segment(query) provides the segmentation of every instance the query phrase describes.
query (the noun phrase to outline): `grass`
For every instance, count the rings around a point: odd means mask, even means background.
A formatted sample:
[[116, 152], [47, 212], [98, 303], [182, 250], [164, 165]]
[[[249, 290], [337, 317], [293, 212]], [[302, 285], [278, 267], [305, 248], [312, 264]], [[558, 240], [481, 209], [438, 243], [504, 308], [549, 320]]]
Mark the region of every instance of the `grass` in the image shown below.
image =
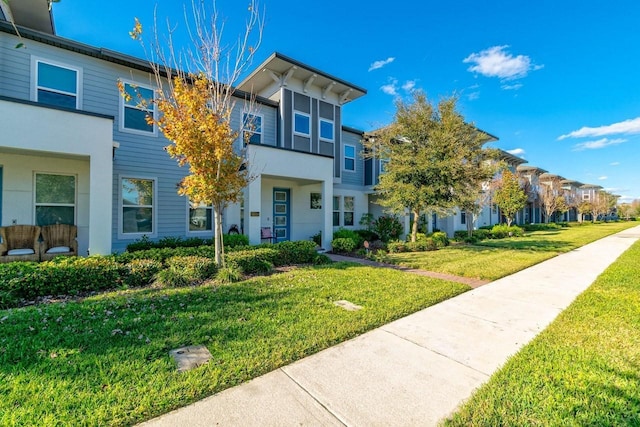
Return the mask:
[[590, 288], [586, 291], [543, 332], [517, 354], [482, 387], [472, 397], [453, 417], [445, 422], [445, 426], [549, 425], [602, 426], [640, 426], [640, 315], [640, 242], [637, 242], [603, 273]]
[[[159, 415], [260, 375], [401, 317], [466, 291], [468, 286], [408, 274], [393, 270], [379, 269], [345, 263], [326, 266], [308, 267], [228, 285], [173, 289], [142, 289], [103, 294], [83, 301], [41, 305], [0, 311], [0, 425], [128, 425]], [[213, 357], [209, 364], [179, 374], [167, 351], [184, 345], [206, 344]], [[332, 301], [345, 299], [364, 307], [361, 311], [349, 312], [335, 306]]]
[[618, 222], [616, 223], [588, 224], [555, 230], [530, 232], [523, 237], [494, 240], [486, 240], [474, 245], [451, 246], [437, 251], [425, 252], [389, 254], [389, 259], [394, 263], [414, 268], [457, 275], [459, 276], [494, 280], [508, 275], [540, 262], [607, 236], [637, 225], [633, 222]]

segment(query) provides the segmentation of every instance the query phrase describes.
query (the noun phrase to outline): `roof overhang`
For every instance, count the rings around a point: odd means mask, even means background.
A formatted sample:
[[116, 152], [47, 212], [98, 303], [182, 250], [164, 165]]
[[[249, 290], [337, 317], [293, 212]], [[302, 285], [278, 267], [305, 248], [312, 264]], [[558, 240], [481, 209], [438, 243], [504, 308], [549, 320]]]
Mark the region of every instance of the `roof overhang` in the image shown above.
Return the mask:
[[[50, 9], [48, 0], [11, 0], [8, 2], [9, 12], [7, 18], [12, 19], [15, 24], [21, 26], [36, 30], [44, 33], [54, 35], [55, 31], [52, 14]], [[3, 6], [3, 12], [6, 12], [5, 8]]]
[[516, 166], [527, 162], [526, 160], [516, 156], [503, 150], [499, 149], [499, 159], [504, 160], [508, 163], [516, 165]]
[[516, 170], [519, 172], [524, 172], [522, 173], [530, 172], [539, 174], [543, 174], [547, 172], [547, 171], [541, 168], [531, 165], [526, 165], [522, 164], [517, 166]]
[[280, 53], [276, 52], [270, 56], [247, 77], [238, 85], [238, 89], [252, 93], [259, 93], [266, 88], [276, 82], [282, 86], [286, 86], [289, 79], [294, 78], [301, 80], [305, 88], [312, 84], [322, 89], [323, 97], [330, 92], [337, 94], [341, 105], [361, 97], [367, 93], [366, 89], [360, 87], [288, 57]]

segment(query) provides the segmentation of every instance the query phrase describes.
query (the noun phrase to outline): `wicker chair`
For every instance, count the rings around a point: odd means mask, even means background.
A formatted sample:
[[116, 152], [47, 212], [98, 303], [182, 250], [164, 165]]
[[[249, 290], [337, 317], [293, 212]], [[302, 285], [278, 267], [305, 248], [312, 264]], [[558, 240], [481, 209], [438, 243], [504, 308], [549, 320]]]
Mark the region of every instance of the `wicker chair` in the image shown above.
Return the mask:
[[40, 256], [40, 245], [39, 240], [41, 228], [39, 226], [25, 225], [11, 225], [13, 226], [0, 227], [0, 236], [3, 240], [0, 244], [0, 263], [19, 261], [38, 261]]
[[44, 261], [50, 260], [58, 256], [78, 256], [77, 237], [77, 227], [74, 225], [60, 224], [42, 226], [42, 233], [43, 241], [41, 247], [41, 260]]

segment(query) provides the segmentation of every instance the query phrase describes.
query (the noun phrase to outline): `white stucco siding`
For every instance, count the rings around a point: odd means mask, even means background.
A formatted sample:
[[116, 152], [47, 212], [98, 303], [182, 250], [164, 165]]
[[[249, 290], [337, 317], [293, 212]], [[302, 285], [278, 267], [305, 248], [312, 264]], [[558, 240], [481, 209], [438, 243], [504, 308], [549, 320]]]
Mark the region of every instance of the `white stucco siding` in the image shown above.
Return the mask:
[[4, 129], [0, 147], [3, 156], [17, 156], [23, 164], [18, 168], [9, 160], [2, 160], [4, 168], [4, 188], [13, 188], [3, 198], [3, 225], [10, 224], [13, 219], [19, 219], [26, 223], [34, 223], [33, 171], [71, 173], [78, 174], [77, 195], [78, 210], [76, 215], [83, 241], [78, 253], [85, 254], [89, 248], [92, 254], [107, 254], [111, 252], [112, 186], [112, 152], [113, 148], [112, 131], [113, 121], [108, 118], [0, 100], [0, 128]]

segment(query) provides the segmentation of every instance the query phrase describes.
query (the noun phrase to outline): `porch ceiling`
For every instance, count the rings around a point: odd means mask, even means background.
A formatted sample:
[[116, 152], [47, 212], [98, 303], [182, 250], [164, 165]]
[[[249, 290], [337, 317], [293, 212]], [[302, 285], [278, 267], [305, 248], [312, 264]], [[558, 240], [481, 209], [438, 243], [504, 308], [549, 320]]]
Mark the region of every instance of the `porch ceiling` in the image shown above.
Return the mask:
[[297, 184], [302, 186], [307, 185], [319, 184], [323, 182], [319, 180], [314, 180], [284, 176], [279, 176], [262, 174], [262, 179], [263, 179], [286, 180]]
[[54, 158], [72, 159], [79, 160], [89, 160], [89, 155], [84, 155], [65, 153], [55, 152], [36, 150], [24, 149], [8, 147], [0, 147], [0, 154], [6, 154], [23, 155], [43, 157]]

